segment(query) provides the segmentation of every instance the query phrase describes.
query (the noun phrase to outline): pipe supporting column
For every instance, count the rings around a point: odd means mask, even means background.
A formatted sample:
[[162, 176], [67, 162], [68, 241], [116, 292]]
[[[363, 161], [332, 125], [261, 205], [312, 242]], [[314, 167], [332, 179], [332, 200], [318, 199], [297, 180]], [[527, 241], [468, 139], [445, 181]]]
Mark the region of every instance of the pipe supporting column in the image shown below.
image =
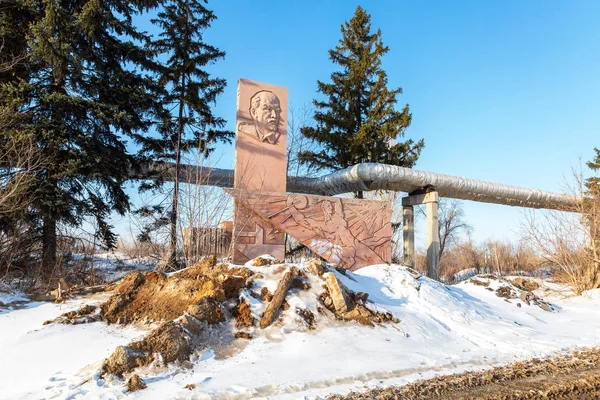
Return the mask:
[[414, 213], [413, 209], [414, 205], [426, 204], [427, 244], [427, 253], [426, 257], [427, 271], [427, 276], [435, 280], [439, 280], [439, 255], [440, 251], [439, 234], [438, 208], [439, 198], [438, 193], [434, 191], [426, 193], [410, 195], [402, 199], [403, 211], [403, 216], [404, 250], [405, 254], [404, 259], [404, 264], [413, 268], [415, 264], [414, 259], [415, 252], [414, 247]]
[[414, 231], [414, 206], [403, 206], [403, 246], [404, 254], [403, 265], [413, 268], [415, 267], [415, 254]]
[[427, 276], [435, 280], [439, 280], [439, 271], [440, 249], [439, 232], [438, 209], [438, 204], [439, 202], [437, 193], [435, 193], [435, 200], [433, 200], [426, 202], [427, 238]]

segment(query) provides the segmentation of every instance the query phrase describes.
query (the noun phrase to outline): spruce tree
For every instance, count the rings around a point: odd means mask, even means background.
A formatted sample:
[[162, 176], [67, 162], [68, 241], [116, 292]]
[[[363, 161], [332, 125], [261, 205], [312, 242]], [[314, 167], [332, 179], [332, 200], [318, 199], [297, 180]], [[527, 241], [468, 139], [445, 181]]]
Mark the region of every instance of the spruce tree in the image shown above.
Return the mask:
[[[360, 163], [373, 162], [409, 167], [414, 165], [424, 144], [423, 139], [415, 143], [411, 140], [400, 141], [411, 121], [411, 116], [408, 104], [400, 111], [396, 111], [397, 96], [402, 93], [402, 88], [388, 89], [386, 72], [382, 69], [382, 58], [390, 49], [383, 44], [380, 29], [372, 34], [370, 16], [362, 7], [358, 6], [352, 19], [341, 26], [342, 37], [337, 46], [329, 51], [331, 61], [341, 69], [332, 73], [330, 83], [318, 81], [318, 91], [326, 96], [326, 100], [317, 100], [313, 102], [316, 109], [313, 117], [316, 123], [316, 127], [303, 127], [302, 134], [320, 145], [320, 151], [305, 151], [299, 154], [300, 160], [312, 168], [330, 170], [344, 168]], [[355, 196], [362, 198], [362, 192], [358, 192]]]
[[[600, 176], [594, 176], [586, 179], [586, 188], [590, 194], [596, 196], [600, 196]], [[600, 173], [600, 149], [597, 148], [593, 150], [596, 152], [594, 160], [587, 163], [588, 167], [597, 174]]]
[[[157, 87], [151, 77], [143, 71], [151, 67], [151, 53], [143, 48], [148, 39], [132, 23], [132, 17], [140, 14], [156, 5], [154, 0], [121, 0], [99, 1], [73, 0], [15, 0], [14, 4], [28, 9], [32, 18], [20, 34], [21, 41], [25, 40], [26, 71], [18, 73], [18, 79], [7, 80], [1, 89], [15, 99], [23, 99], [17, 111], [25, 118], [20, 128], [31, 133], [47, 164], [36, 176], [34, 200], [29, 210], [34, 222], [41, 224], [42, 248], [42, 270], [47, 278], [56, 266], [57, 229], [61, 224], [79, 226], [87, 217], [92, 217], [97, 228], [95, 234], [109, 248], [116, 244], [116, 237], [106, 218], [112, 212], [125, 213], [129, 206], [129, 199], [122, 187], [130, 168], [136, 167], [136, 160], [126, 151], [126, 137], [136, 138], [151, 125], [154, 113], [160, 112], [154, 93]], [[3, 130], [2, 135], [16, 134], [19, 130]]]
[[[160, 138], [146, 139], [143, 151], [144, 155], [158, 161], [169, 161], [175, 164], [174, 184], [168, 221], [170, 232], [169, 265], [174, 268], [176, 262], [177, 234], [177, 221], [179, 198], [179, 177], [182, 153], [195, 149], [205, 156], [211, 153], [217, 141], [230, 142], [234, 136], [234, 132], [224, 130], [225, 120], [214, 115], [211, 108], [226, 86], [226, 80], [210, 76], [206, 67], [224, 58], [226, 53], [204, 42], [203, 35], [217, 16], [205, 7], [206, 1], [198, 0], [174, 0], [167, 3], [152, 22], [160, 26], [160, 34], [154, 44], [156, 51], [167, 60], [162, 65], [159, 81], [166, 91], [163, 101], [164, 105], [173, 112], [166, 115], [159, 128]], [[153, 186], [156, 188], [162, 185], [161, 177]], [[159, 225], [153, 224], [155, 229]]]
[[[586, 191], [586, 195], [584, 199], [584, 210], [587, 215], [591, 230], [591, 233], [594, 238], [596, 245], [600, 245], [600, 165], [600, 149], [595, 148], [595, 159], [587, 163], [587, 165], [596, 175], [588, 178], [587, 178], [585, 183]], [[600, 250], [595, 249], [596, 254], [600, 254]], [[600, 264], [600, 260], [596, 260], [598, 264]]]

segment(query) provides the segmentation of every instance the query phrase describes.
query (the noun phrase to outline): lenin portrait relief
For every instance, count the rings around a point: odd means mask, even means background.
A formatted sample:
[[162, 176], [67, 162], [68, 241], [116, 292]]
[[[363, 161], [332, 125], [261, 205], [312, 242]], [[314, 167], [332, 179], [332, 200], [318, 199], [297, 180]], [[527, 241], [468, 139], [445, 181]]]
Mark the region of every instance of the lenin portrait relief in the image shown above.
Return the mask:
[[249, 114], [252, 121], [240, 122], [239, 129], [247, 135], [249, 135], [261, 142], [276, 145], [280, 136], [279, 127], [281, 120], [281, 108], [279, 98], [273, 92], [266, 90], [261, 90], [253, 94], [250, 99]]

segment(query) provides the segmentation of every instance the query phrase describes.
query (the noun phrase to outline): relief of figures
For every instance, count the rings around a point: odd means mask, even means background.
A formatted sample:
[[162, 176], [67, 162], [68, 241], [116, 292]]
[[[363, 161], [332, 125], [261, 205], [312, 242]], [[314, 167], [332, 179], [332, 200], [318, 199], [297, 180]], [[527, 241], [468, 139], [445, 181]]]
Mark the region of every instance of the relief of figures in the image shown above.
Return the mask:
[[246, 192], [231, 192], [241, 204], [278, 228], [284, 231], [327, 260], [348, 269], [355, 269], [363, 266], [381, 263], [389, 263], [391, 259], [391, 214], [389, 204], [384, 202], [308, 195]]
[[281, 108], [279, 99], [273, 92], [266, 90], [262, 90], [253, 94], [250, 100], [249, 114], [251, 118], [251, 122], [247, 121], [241, 121], [238, 125], [238, 129], [245, 134], [253, 137], [261, 142], [272, 144], [277, 144], [280, 136], [279, 126], [281, 121]]

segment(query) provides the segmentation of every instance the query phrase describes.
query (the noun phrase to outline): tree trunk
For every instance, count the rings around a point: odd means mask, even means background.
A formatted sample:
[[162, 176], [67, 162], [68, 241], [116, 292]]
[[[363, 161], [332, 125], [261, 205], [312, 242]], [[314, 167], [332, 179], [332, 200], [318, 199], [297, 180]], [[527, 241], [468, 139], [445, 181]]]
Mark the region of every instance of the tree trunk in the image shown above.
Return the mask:
[[56, 230], [56, 221], [54, 217], [46, 216], [43, 221], [42, 242], [42, 278], [45, 282], [51, 277], [56, 266], [57, 241]]
[[185, 77], [182, 75], [182, 92], [180, 98], [178, 120], [175, 168], [174, 190], [172, 202], [172, 208], [170, 218], [171, 231], [170, 234], [170, 250], [169, 265], [174, 268], [177, 263], [177, 227], [178, 205], [180, 161], [181, 147], [181, 143], [183, 127], [183, 111], [184, 105]]
[[264, 329], [271, 325], [275, 318], [285, 298], [287, 292], [292, 285], [293, 279], [296, 275], [293, 270], [290, 270], [285, 272], [277, 287], [272, 299], [269, 303], [266, 310], [261, 319], [260, 323], [260, 327]]

